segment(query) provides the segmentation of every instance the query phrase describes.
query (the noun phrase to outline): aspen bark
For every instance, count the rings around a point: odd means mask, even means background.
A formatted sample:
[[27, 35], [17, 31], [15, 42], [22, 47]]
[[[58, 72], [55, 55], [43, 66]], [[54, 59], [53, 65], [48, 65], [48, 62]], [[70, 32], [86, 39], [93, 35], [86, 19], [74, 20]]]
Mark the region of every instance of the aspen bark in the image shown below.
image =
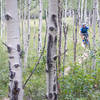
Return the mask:
[[49, 13], [48, 18], [48, 36], [47, 51], [47, 65], [46, 69], [47, 83], [47, 100], [57, 100], [57, 32], [58, 28], [57, 30], [58, 26], [58, 0], [48, 0], [48, 7], [49, 5], [48, 11], [48, 15]]
[[78, 10], [79, 22], [79, 27], [81, 27], [81, 7], [80, 6], [81, 2], [82, 1], [78, 0]]
[[84, 4], [84, 0], [82, 0], [81, 5], [81, 24], [84, 20], [83, 11]]
[[65, 23], [63, 28], [64, 34], [64, 39], [65, 39], [64, 43], [65, 41], [64, 46], [64, 52], [63, 65], [63, 77], [64, 75], [64, 70], [66, 57], [67, 45], [67, 39], [68, 29], [68, 25], [67, 27]]
[[73, 9], [73, 42], [74, 40], [74, 32], [75, 34], [74, 29], [74, 25], [75, 19], [74, 14], [75, 14]]
[[28, 1], [24, 0], [24, 10], [23, 23], [23, 35], [24, 47], [24, 67], [28, 66], [27, 65], [27, 59], [26, 55], [27, 47], [27, 32], [26, 28], [27, 30], [26, 23], [26, 8], [27, 2]]
[[96, 49], [96, 0], [94, 0], [93, 3], [93, 38], [92, 36], [93, 40], [93, 46], [94, 56], [92, 60], [93, 64], [92, 63], [92, 67], [94, 70], [96, 63], [96, 57], [95, 59], [96, 55], [95, 53]]
[[5, 16], [7, 27], [7, 46], [8, 50], [9, 62], [10, 80], [9, 89], [9, 94], [10, 100], [23, 100], [23, 96], [22, 81], [22, 72], [21, 63], [20, 54], [21, 50], [20, 45], [20, 40], [19, 25], [18, 17], [17, 4], [17, 0], [6, 0], [5, 3], [6, 12]]
[[87, 23], [87, 0], [85, 0], [85, 8], [84, 19], [85, 23]]
[[1, 0], [0, 2], [1, 6], [0, 4], [1, 9], [0, 13], [1, 12], [0, 16], [1, 14], [1, 26], [0, 24], [1, 28], [1, 32], [0, 30], [1, 34], [1, 38], [2, 40], [3, 30], [3, 18], [2, 20], [3, 15], [2, 17], [3, 11], [3, 1]]
[[98, 0], [96, 1], [97, 3], [97, 18], [98, 24], [99, 36], [100, 38], [100, 20], [99, 7], [99, 1]]
[[38, 40], [38, 50], [40, 56], [40, 52], [42, 48], [42, 0], [39, 0], [39, 11], [40, 9], [39, 14], [39, 27]]
[[26, 41], [25, 39], [26, 44], [25, 48], [26, 46], [25, 51], [24, 64], [24, 68], [25, 67], [27, 66], [28, 54], [29, 46], [30, 34], [30, 5], [31, 7], [30, 3], [31, 5], [31, 0], [28, 0], [28, 22], [27, 20], [28, 28], [27, 26], [28, 30], [28, 31], [26, 35]]
[[2, 36], [5, 42], [7, 40], [6, 27], [4, 15], [5, 15], [5, 0], [3, 0], [2, 3], [3, 3], [2, 6], [3, 6], [2, 9]]
[[21, 22], [21, 28], [22, 40], [22, 50], [24, 46], [24, 9], [22, 10], [23, 7], [23, 3], [22, 0], [20, 1], [21, 3], [20, 7], [21, 6], [20, 8], [22, 11], [20, 12], [21, 14], [21, 20], [20, 18]]
[[90, 21], [91, 17], [91, 12], [89, 10], [88, 22], [89, 27], [91, 23]]
[[60, 74], [61, 61], [61, 45], [62, 41], [61, 43], [62, 37], [62, 0], [58, 0], [58, 27], [59, 37], [59, 41], [58, 45], [59, 49], [58, 50], [59, 54], [58, 59], [58, 70]]
[[67, 10], [68, 6], [67, 8], [68, 4], [67, 5], [68, 1], [66, 0], [65, 3], [65, 18], [67, 18]]
[[36, 38], [36, 18], [34, 16], [34, 20], [33, 33], [34, 33], [33, 36], [33, 47], [35, 50], [36, 46], [36, 40], [35, 42]]
[[96, 0], [96, 3], [97, 7], [96, 5], [97, 13], [97, 20], [99, 20], [100, 19], [99, 10], [99, 2], [100, 1]]
[[93, 22], [93, 14], [91, 10], [90, 15], [90, 26], [92, 26]]

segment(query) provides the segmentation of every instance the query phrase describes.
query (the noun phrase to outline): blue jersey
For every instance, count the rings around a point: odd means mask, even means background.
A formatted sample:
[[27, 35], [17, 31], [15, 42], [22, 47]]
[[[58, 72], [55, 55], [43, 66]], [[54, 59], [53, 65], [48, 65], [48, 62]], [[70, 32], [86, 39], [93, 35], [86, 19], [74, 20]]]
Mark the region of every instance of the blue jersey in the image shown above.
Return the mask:
[[85, 26], [85, 28], [82, 27], [80, 30], [82, 35], [83, 34], [85, 37], [88, 37], [88, 31], [89, 27]]
[[88, 34], [88, 31], [89, 27], [85, 26], [85, 28], [82, 27], [80, 30], [82, 34], [83, 32], [83, 34], [86, 33]]

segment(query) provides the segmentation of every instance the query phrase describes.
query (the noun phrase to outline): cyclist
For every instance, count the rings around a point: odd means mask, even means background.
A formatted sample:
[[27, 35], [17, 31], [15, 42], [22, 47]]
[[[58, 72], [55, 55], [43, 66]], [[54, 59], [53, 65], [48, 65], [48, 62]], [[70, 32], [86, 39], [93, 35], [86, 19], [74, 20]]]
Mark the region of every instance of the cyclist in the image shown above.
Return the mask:
[[85, 25], [87, 24], [83, 23], [81, 28], [80, 31], [81, 34], [80, 35], [84, 44], [86, 44], [86, 40], [88, 44], [88, 33], [89, 27]]

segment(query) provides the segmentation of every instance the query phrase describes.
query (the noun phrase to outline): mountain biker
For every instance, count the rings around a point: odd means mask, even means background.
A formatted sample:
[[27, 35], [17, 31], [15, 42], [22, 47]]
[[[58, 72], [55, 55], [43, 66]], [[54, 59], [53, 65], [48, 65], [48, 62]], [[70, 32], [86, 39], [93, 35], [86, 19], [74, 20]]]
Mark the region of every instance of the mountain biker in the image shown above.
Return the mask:
[[84, 44], [86, 43], [85, 38], [86, 38], [88, 42], [88, 33], [89, 27], [85, 25], [87, 24], [83, 23], [81, 28], [80, 31], [80, 35]]

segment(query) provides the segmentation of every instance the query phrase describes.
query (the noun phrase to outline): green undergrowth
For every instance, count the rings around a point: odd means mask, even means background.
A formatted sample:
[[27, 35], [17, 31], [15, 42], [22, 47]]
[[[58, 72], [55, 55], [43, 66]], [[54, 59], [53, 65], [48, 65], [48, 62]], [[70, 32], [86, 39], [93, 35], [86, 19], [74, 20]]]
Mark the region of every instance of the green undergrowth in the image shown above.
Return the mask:
[[[72, 27], [73, 23], [72, 18], [68, 18], [67, 21], [69, 27], [68, 30], [68, 42], [67, 40], [68, 46], [68, 50], [66, 56], [65, 68], [70, 67], [71, 67], [71, 69], [68, 75], [63, 78], [62, 74], [61, 74], [61, 78], [59, 78], [60, 89], [59, 100], [100, 100], [100, 76], [100, 46], [97, 26], [96, 29], [96, 49], [97, 47], [96, 54], [96, 65], [95, 70], [91, 68], [92, 63], [92, 59], [94, 56], [92, 44], [92, 35], [91, 30], [92, 32], [92, 27], [90, 27], [89, 34], [89, 38], [91, 45], [91, 50], [89, 50], [88, 54], [90, 55], [84, 61], [82, 64], [79, 64], [78, 60], [83, 54], [83, 53], [87, 51], [81, 46], [82, 41], [79, 34], [79, 26], [78, 29], [78, 33], [77, 48], [77, 52], [76, 65], [74, 64], [73, 57], [74, 53], [73, 52], [73, 31]], [[24, 100], [28, 100], [25, 98], [29, 97], [33, 99], [31, 100], [45, 100], [46, 90], [46, 71], [45, 73], [46, 62], [47, 42], [46, 44], [46, 48], [43, 56], [40, 62], [31, 78], [28, 82], [25, 88], [24, 93]], [[32, 71], [39, 58], [37, 50], [38, 44], [38, 20], [36, 20], [35, 33], [34, 32], [33, 24], [33, 20], [31, 20], [31, 32], [29, 48], [28, 61], [27, 69], [22, 66], [23, 68], [23, 82], [24, 84], [26, 80]], [[3, 45], [1, 41], [0, 42], [0, 98], [5, 97], [7, 97], [8, 93], [9, 74], [8, 60], [8, 56], [6, 47]], [[45, 21], [43, 21], [42, 40], [43, 45], [44, 43], [44, 38], [46, 29], [45, 25]], [[62, 53], [64, 52], [63, 47], [64, 49], [64, 35], [63, 33], [62, 40]], [[63, 63], [62, 63], [61, 67], [61, 73], [63, 72]], [[61, 62], [63, 62], [63, 55], [62, 54], [61, 61]], [[34, 34], [35, 36], [35, 40], [33, 40]], [[22, 44], [22, 39], [21, 42]]]

